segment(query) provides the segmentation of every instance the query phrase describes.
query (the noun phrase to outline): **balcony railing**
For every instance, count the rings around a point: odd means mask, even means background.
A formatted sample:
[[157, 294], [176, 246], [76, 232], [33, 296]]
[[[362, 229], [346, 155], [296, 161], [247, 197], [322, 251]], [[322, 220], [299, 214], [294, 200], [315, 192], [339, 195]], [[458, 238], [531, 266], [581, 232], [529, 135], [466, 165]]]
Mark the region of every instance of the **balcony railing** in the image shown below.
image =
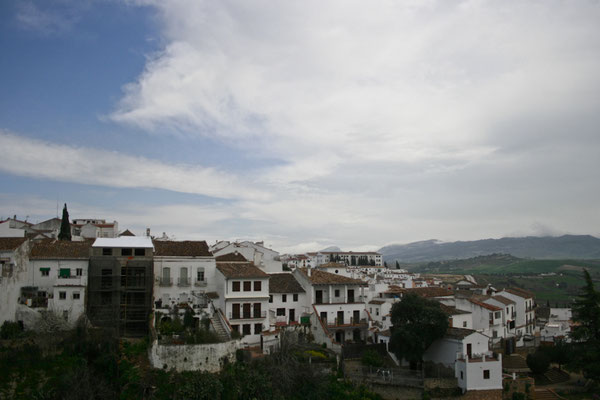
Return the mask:
[[251, 319], [266, 318], [266, 311], [262, 311], [259, 313], [254, 313], [256, 312], [248, 313], [238, 313], [240, 314], [229, 312], [227, 317], [231, 320], [242, 319]]
[[159, 285], [164, 287], [168, 286], [172, 286], [173, 283], [172, 278], [168, 277], [160, 277], [159, 280]]
[[196, 279], [194, 285], [197, 286], [204, 287], [202, 286], [207, 286], [207, 281], [205, 280], [200, 280]]
[[337, 319], [339, 318], [335, 318], [334, 321], [329, 321], [325, 320], [323, 321], [328, 327], [349, 326], [347, 325], [354, 326], [367, 325], [367, 319], [363, 318], [364, 319], [355, 319], [351, 317], [348, 322], [346, 319], [340, 320]]
[[183, 287], [191, 286], [190, 285], [190, 278], [186, 277], [182, 277], [178, 278], [178, 286]]

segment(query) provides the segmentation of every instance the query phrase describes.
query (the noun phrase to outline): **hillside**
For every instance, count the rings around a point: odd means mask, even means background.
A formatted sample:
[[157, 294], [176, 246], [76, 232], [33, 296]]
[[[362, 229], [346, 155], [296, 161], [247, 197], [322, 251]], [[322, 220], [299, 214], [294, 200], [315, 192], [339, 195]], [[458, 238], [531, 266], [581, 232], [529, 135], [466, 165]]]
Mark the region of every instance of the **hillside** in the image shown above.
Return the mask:
[[600, 239], [589, 235], [566, 235], [558, 237], [533, 237], [488, 239], [472, 241], [442, 242], [435, 240], [420, 241], [403, 245], [391, 245], [383, 247], [379, 251], [387, 263], [398, 261], [402, 263], [410, 263], [447, 260], [466, 259], [492, 254], [508, 254], [519, 258], [552, 259], [600, 259]]

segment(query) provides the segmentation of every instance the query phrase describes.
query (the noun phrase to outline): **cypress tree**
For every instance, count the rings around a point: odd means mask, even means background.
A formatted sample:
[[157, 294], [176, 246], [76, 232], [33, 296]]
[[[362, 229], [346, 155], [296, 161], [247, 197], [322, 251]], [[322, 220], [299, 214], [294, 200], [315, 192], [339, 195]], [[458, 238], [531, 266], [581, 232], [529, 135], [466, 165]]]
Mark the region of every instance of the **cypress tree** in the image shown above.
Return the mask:
[[64, 205], [61, 224], [60, 231], [58, 235], [58, 239], [61, 240], [71, 241], [71, 230], [69, 220], [69, 216], [66, 203]]

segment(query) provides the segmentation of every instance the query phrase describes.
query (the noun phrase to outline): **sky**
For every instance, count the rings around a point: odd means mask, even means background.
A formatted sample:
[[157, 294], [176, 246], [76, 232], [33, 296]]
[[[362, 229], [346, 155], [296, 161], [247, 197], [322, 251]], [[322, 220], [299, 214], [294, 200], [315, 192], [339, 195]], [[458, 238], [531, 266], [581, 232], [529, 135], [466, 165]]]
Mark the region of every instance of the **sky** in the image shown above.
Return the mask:
[[71, 218], [104, 218], [141, 235], [147, 229], [180, 240], [261, 240], [280, 252], [306, 252], [334, 245], [346, 250], [375, 250], [384, 245], [434, 239], [448, 241], [533, 235], [600, 234], [600, 1], [539, 1], [431, 0], [391, 1], [129, 0], [7, 0], [0, 3], [0, 217], [13, 216], [35, 222], [56, 216], [67, 202]]

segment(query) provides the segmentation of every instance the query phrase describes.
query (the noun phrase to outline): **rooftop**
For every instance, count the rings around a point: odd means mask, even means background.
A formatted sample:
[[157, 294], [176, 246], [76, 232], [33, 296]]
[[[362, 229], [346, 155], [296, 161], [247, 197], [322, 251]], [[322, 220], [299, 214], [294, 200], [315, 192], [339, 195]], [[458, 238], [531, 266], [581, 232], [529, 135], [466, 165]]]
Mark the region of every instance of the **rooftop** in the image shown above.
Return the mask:
[[208, 249], [207, 241], [153, 241], [155, 252], [155, 256], [173, 256], [194, 257], [196, 256], [211, 257], [212, 253]]
[[516, 304], [514, 303], [516, 302], [505, 297], [500, 295], [495, 295], [497, 296], [492, 296], [491, 299], [494, 299], [506, 305]]
[[470, 329], [449, 327], [446, 332], [445, 337], [449, 338], [458, 339], [462, 339], [472, 334], [477, 332], [477, 331]]
[[534, 294], [532, 292], [519, 288], [505, 288], [504, 290], [507, 292], [525, 299], [532, 298], [534, 298]]
[[227, 278], [267, 278], [270, 276], [255, 266], [251, 263], [228, 263], [225, 262], [217, 264], [217, 269]]
[[88, 259], [90, 256], [91, 241], [74, 241], [52, 240], [43, 240], [33, 244], [30, 257], [32, 259]]
[[440, 308], [448, 315], [453, 315], [472, 314], [468, 311], [460, 310], [454, 307], [448, 306], [440, 303]]
[[269, 282], [269, 293], [304, 293], [305, 291], [295, 278], [292, 273], [277, 273], [273, 274], [269, 274], [270, 277]]
[[316, 269], [311, 269], [311, 274], [312, 275], [308, 276], [308, 272], [306, 268], [298, 268], [307, 278], [313, 285], [345, 284], [367, 286], [367, 284], [361, 280], [351, 278], [336, 274], [330, 273]]
[[492, 311], [500, 311], [503, 309], [502, 308], [492, 305], [491, 305], [475, 299], [473, 298], [471, 298], [467, 300], [473, 304], [474, 304]]
[[430, 298], [437, 297], [445, 297], [454, 295], [452, 291], [441, 287], [421, 287], [419, 288], [412, 288], [402, 289], [402, 292], [407, 293], [414, 293], [422, 297]]
[[96, 248], [100, 247], [119, 248], [154, 248], [152, 241], [149, 237], [135, 237], [123, 236], [116, 238], [99, 238], [94, 241], [92, 247]]
[[216, 262], [248, 262], [248, 260], [241, 254], [236, 251], [236, 252], [221, 255], [216, 257]]
[[27, 239], [28, 238], [22, 237], [17, 237], [13, 238], [7, 237], [9, 238], [0, 238], [0, 251], [11, 251], [16, 249], [22, 245]]

